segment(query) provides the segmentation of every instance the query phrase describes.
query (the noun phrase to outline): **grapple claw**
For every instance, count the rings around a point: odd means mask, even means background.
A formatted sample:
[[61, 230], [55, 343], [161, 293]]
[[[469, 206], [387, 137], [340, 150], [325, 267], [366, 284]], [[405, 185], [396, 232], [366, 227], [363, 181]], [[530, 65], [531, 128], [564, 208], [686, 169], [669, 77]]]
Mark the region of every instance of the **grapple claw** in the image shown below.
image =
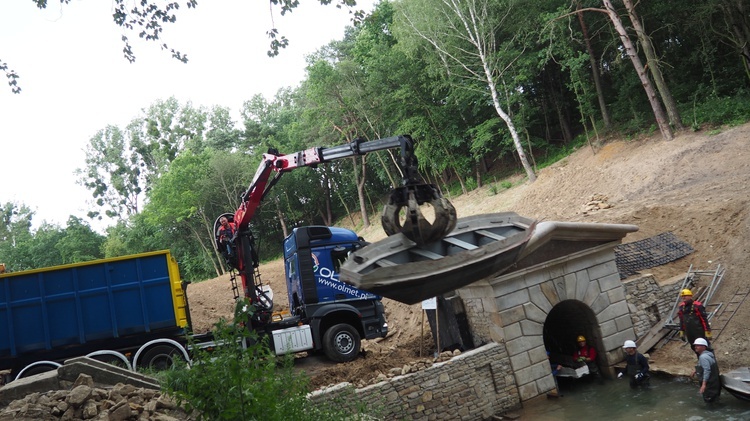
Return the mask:
[[[441, 195], [435, 186], [427, 184], [404, 186], [393, 190], [388, 203], [384, 208], [381, 220], [384, 230], [388, 236], [402, 232], [406, 237], [418, 244], [422, 245], [442, 239], [455, 228], [457, 217], [455, 209], [451, 203]], [[433, 208], [435, 215], [435, 220], [431, 223], [425, 218], [419, 207], [428, 202]], [[406, 208], [406, 218], [402, 226], [399, 215], [402, 208]]]

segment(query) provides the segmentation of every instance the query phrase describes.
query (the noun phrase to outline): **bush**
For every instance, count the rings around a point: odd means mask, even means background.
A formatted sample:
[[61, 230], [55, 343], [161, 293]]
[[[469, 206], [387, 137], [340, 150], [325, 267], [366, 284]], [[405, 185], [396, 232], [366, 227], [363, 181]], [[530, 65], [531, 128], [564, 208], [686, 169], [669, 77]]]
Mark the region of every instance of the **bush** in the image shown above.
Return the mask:
[[[326, 420], [357, 419], [342, 405], [336, 408], [320, 404], [312, 405], [307, 398], [309, 379], [294, 371], [293, 356], [276, 357], [268, 345], [267, 336], [260, 340], [254, 332], [250, 332], [244, 327], [255, 309], [246, 302], [238, 301], [233, 324], [222, 320], [214, 327], [215, 342], [223, 344], [212, 350], [195, 349], [192, 367], [185, 370], [171, 370], [164, 375], [165, 390], [188, 410], [200, 413], [203, 420]], [[242, 340], [248, 336], [254, 344], [243, 349]]]
[[739, 95], [734, 97], [711, 97], [707, 98], [701, 102], [697, 102], [688, 113], [683, 113], [683, 118], [686, 124], [689, 123], [695, 131], [705, 126], [714, 127], [724, 125], [734, 126], [747, 122], [750, 115], [750, 96]]

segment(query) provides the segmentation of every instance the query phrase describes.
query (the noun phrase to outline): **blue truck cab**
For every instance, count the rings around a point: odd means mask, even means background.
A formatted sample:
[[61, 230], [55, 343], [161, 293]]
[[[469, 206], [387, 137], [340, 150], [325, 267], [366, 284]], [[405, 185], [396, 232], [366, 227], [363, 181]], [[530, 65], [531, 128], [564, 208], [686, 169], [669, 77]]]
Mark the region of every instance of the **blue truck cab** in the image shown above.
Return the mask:
[[[297, 227], [284, 241], [285, 276], [291, 316], [290, 320], [283, 320], [273, 327], [273, 340], [277, 353], [305, 350], [323, 351], [329, 359], [339, 362], [350, 361], [358, 356], [362, 339], [372, 339], [386, 336], [388, 329], [381, 297], [366, 291], [358, 289], [339, 280], [339, 268], [350, 252], [367, 244], [352, 231], [343, 228], [320, 226]], [[284, 329], [275, 329], [284, 323], [297, 325]]]

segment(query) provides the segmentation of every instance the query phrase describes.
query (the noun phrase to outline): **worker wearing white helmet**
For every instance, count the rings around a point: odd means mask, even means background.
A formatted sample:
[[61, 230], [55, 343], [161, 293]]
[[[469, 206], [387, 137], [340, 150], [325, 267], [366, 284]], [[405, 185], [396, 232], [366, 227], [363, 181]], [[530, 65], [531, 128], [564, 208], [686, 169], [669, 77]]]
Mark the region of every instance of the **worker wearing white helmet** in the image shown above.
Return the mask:
[[698, 355], [698, 364], [695, 368], [695, 370], [690, 377], [697, 375], [701, 385], [700, 391], [705, 402], [710, 403], [714, 402], [720, 396], [721, 388], [720, 375], [715, 355], [708, 348], [708, 343], [705, 338], [698, 338], [693, 343], [695, 351]]
[[623, 348], [626, 354], [625, 360], [627, 365], [625, 371], [618, 374], [618, 378], [622, 378], [626, 374], [630, 381], [630, 387], [635, 388], [639, 386], [649, 386], [649, 368], [648, 361], [643, 354], [637, 352], [636, 343], [631, 340], [626, 340], [624, 343]]

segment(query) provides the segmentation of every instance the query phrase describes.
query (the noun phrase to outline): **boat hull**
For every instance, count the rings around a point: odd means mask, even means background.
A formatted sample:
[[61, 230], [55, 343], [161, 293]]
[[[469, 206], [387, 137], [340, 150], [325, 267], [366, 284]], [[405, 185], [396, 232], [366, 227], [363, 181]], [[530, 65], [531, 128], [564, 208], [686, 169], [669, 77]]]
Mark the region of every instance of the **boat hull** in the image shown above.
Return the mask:
[[738, 399], [750, 402], [750, 369], [746, 367], [744, 368], [736, 369], [720, 376], [722, 385], [726, 391]]
[[408, 304], [413, 304], [459, 288], [485, 278], [502, 274], [514, 265], [533, 231], [536, 221], [510, 212], [472, 216], [459, 219], [454, 230], [445, 238], [421, 246], [400, 234], [393, 235], [354, 252], [341, 267], [340, 279], [364, 290]]

